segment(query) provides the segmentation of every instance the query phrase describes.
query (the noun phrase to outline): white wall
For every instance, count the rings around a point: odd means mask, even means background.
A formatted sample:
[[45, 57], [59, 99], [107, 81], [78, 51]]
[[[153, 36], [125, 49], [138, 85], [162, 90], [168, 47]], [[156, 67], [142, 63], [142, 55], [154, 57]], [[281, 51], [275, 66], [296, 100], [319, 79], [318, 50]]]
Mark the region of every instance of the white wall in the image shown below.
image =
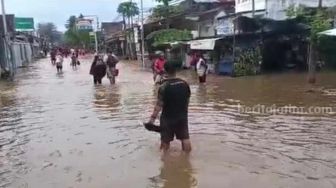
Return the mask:
[[271, 19], [278, 20], [283, 20], [287, 18], [286, 13], [287, 8], [292, 5], [292, 4], [296, 2], [294, 1], [299, 2], [296, 0], [268, 0], [267, 3], [267, 10], [266, 17]]
[[[236, 13], [247, 12], [252, 11], [252, 0], [237, 0], [235, 1], [236, 5]], [[267, 9], [266, 8], [266, 0], [255, 0], [255, 9], [256, 11], [261, 10]]]
[[215, 25], [213, 20], [209, 20], [201, 22], [199, 24], [199, 37], [211, 37], [215, 36]]

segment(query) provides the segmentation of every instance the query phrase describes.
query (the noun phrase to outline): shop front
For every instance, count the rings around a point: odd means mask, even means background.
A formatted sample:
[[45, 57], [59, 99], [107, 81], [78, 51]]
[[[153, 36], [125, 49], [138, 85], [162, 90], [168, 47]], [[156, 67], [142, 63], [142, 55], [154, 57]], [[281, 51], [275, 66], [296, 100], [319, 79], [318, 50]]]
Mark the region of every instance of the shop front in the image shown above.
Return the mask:
[[210, 39], [205, 39], [195, 40], [189, 41], [188, 44], [189, 44], [191, 53], [188, 55], [198, 53], [202, 54], [204, 58], [208, 64], [210, 74], [211, 73], [215, 73], [216, 71], [216, 65], [219, 62], [218, 53], [216, 49], [218, 46], [216, 45], [221, 38], [208, 38]]

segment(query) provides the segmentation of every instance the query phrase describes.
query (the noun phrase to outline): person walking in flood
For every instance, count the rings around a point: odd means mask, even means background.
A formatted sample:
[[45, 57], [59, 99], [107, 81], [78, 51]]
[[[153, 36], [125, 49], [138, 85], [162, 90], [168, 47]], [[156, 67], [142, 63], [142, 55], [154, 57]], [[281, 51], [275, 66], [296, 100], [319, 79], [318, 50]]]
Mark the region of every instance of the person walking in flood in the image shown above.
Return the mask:
[[55, 65], [56, 63], [56, 54], [57, 56], [55, 49], [52, 49], [50, 53], [50, 56], [52, 65]]
[[116, 66], [119, 61], [119, 60], [116, 55], [114, 55], [110, 50], [104, 57], [104, 62], [106, 63], [107, 69], [107, 76], [110, 81], [111, 84], [115, 84], [116, 80], [115, 81], [117, 75], [118, 77], [118, 69], [116, 69]]
[[74, 70], [77, 66], [78, 59], [77, 58], [75, 54], [76, 53], [72, 53], [71, 58], [71, 65]]
[[154, 80], [155, 84], [160, 84], [162, 82], [164, 74], [164, 66], [166, 63], [166, 61], [164, 57], [164, 53], [162, 52], [158, 52], [158, 58], [155, 60], [153, 70], [154, 68]]
[[198, 61], [196, 65], [197, 74], [199, 78], [199, 82], [201, 83], [205, 83], [206, 82], [206, 78], [207, 74], [208, 66], [205, 60], [201, 54], [197, 54], [197, 57]]
[[106, 66], [101, 57], [98, 56], [100, 55], [95, 55], [93, 62], [91, 66], [90, 73], [93, 76], [93, 80], [95, 85], [100, 84], [102, 84], [102, 80], [104, 76], [105, 78], [106, 72]]
[[147, 125], [153, 125], [161, 110], [162, 110], [160, 121], [160, 125], [161, 143], [161, 149], [166, 152], [170, 147], [170, 142], [174, 140], [174, 136], [175, 138], [181, 141], [183, 151], [190, 152], [191, 150], [191, 144], [189, 136], [188, 119], [188, 111], [190, 95], [191, 95], [189, 84], [185, 81], [179, 78], [176, 78], [176, 67], [171, 63], [166, 63], [164, 67], [167, 77], [162, 84], [159, 89], [157, 102], [152, 115]]
[[63, 62], [64, 60], [62, 55], [61, 52], [58, 52], [56, 56], [56, 64], [57, 72], [60, 73], [62, 72], [63, 64]]

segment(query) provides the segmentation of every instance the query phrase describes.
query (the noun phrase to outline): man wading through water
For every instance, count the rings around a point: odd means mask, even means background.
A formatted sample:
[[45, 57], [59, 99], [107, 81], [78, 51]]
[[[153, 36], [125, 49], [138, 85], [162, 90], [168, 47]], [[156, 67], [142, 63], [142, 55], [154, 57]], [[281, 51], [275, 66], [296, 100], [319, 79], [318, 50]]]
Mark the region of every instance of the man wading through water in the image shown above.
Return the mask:
[[111, 84], [115, 84], [116, 75], [117, 77], [118, 75], [118, 69], [116, 69], [116, 66], [119, 61], [119, 60], [110, 50], [104, 57], [104, 62], [106, 63], [107, 67], [107, 76], [110, 81]]
[[174, 136], [175, 138], [181, 141], [183, 151], [190, 152], [191, 150], [191, 144], [189, 136], [188, 121], [188, 110], [190, 95], [190, 88], [187, 82], [183, 80], [176, 77], [176, 70], [175, 66], [171, 63], [166, 63], [164, 66], [165, 71], [167, 74], [167, 79], [165, 79], [159, 89], [158, 94], [158, 99], [152, 115], [149, 122], [145, 125], [153, 125], [157, 117], [162, 109], [159, 131], [161, 135], [161, 150], [167, 151], [170, 146], [170, 142], [174, 140]]

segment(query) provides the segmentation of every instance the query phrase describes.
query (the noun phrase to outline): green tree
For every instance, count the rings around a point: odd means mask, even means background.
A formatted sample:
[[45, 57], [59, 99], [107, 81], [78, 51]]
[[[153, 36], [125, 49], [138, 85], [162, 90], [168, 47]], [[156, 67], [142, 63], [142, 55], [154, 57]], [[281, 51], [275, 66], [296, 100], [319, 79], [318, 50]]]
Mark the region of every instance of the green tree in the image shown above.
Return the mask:
[[[134, 38], [133, 21], [133, 17], [137, 15], [139, 15], [139, 8], [137, 4], [137, 3], [129, 1], [128, 2], [124, 2], [119, 4], [117, 11], [123, 18], [124, 28], [124, 32], [126, 36], [127, 40], [127, 49], [130, 60], [131, 59], [135, 56], [135, 52], [133, 52], [133, 49], [132, 44], [135, 40]], [[126, 18], [127, 20], [127, 25], [126, 22]]]
[[67, 20], [67, 24], [65, 25], [68, 30], [73, 29], [75, 29], [76, 25], [76, 20], [77, 20], [76, 16], [69, 16], [71, 17]]
[[131, 20], [133, 16], [139, 15], [139, 8], [137, 4], [138, 3], [132, 2], [122, 2], [124, 3], [120, 3], [118, 7], [117, 12], [123, 16], [123, 20], [125, 25], [126, 25], [126, 18], [128, 19], [128, 23], [129, 27], [131, 24]]
[[295, 18], [295, 17], [302, 21], [304, 23], [310, 26], [309, 45], [309, 56], [308, 61], [309, 73], [309, 77], [308, 79], [309, 83], [315, 83], [316, 81], [316, 63], [318, 59], [319, 54], [318, 53], [319, 33], [326, 30], [330, 29], [332, 26], [332, 20], [331, 22], [332, 15], [334, 15], [333, 11], [330, 11], [322, 8], [322, 1], [320, 0], [319, 3], [319, 8], [315, 10], [311, 9], [308, 9], [302, 6], [295, 8], [295, 6], [290, 6], [290, 7], [287, 11], [287, 16], [290, 18]]
[[163, 13], [163, 16], [166, 20], [166, 29], [169, 29], [170, 21], [169, 16], [170, 16], [169, 12], [170, 2], [174, 1], [172, 0], [155, 0], [160, 3], [161, 3], [166, 7]]
[[51, 22], [47, 23], [39, 23], [38, 26], [38, 32], [40, 36], [41, 37], [47, 39], [47, 41], [52, 43], [59, 42], [61, 39], [59, 32], [58, 32], [56, 27], [54, 23], [50, 23]]
[[77, 30], [76, 25], [77, 19], [79, 18], [83, 18], [83, 16], [81, 13], [78, 18], [75, 16], [70, 16], [67, 22], [66, 26], [67, 30], [64, 35], [66, 44], [70, 45], [68, 46], [77, 47], [88, 48], [92, 46], [92, 42], [90, 36], [89, 31], [81, 31]]
[[155, 31], [149, 34], [145, 39], [151, 42], [153, 47], [156, 47], [162, 45], [166, 45], [173, 42], [182, 41], [187, 41], [192, 39], [192, 35], [190, 31], [186, 30], [168, 29], [164, 29], [156, 31]]
[[156, 0], [157, 2], [162, 3], [163, 3], [164, 6], [169, 6], [169, 3], [174, 0]]
[[176, 15], [182, 12], [182, 8], [179, 6], [174, 6], [170, 5], [168, 6], [162, 5], [158, 5], [152, 9], [152, 14], [150, 15], [150, 19], [154, 21], [156, 21], [164, 19], [167, 17], [167, 13], [168, 11], [168, 15], [171, 16]]

